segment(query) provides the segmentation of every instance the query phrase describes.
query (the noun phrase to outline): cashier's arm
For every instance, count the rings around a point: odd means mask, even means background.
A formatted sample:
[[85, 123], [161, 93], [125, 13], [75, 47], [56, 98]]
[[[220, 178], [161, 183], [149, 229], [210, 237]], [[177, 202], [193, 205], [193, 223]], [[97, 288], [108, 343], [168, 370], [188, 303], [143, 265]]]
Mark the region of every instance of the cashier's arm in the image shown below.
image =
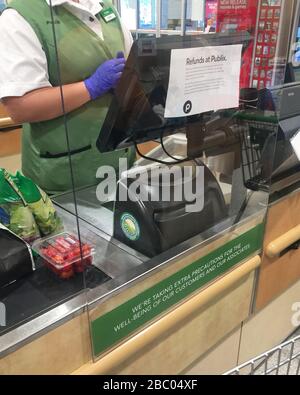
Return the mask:
[[[45, 121], [57, 118], [63, 115], [63, 110], [60, 87], [47, 87], [32, 91], [21, 97], [11, 97], [3, 98], [2, 102], [8, 113], [15, 123], [21, 124], [24, 123], [31, 123]], [[63, 94], [66, 114], [79, 108], [83, 105], [91, 100], [89, 93], [83, 81], [76, 83], [63, 86]]]

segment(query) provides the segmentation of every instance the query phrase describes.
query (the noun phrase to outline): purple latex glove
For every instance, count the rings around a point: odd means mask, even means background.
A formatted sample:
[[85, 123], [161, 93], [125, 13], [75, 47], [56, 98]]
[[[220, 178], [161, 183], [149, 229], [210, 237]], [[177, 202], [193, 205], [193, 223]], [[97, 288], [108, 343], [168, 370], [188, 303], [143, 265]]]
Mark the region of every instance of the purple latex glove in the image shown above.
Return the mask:
[[105, 62], [101, 65], [98, 68], [89, 78], [84, 81], [86, 87], [89, 93], [92, 100], [94, 100], [98, 98], [106, 93], [110, 90], [115, 88], [121, 77], [123, 71], [125, 67], [125, 60], [123, 52], [118, 52], [116, 58]]

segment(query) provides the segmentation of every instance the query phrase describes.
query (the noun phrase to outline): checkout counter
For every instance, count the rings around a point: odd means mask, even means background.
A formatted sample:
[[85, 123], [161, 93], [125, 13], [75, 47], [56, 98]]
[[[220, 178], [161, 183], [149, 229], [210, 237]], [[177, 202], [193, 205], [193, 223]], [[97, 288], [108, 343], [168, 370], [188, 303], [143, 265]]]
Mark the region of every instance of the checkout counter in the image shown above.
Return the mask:
[[[34, 274], [35, 278], [26, 279], [11, 296], [7, 294], [6, 305], [20, 308], [17, 319], [27, 314], [22, 323], [11, 322], [11, 327], [0, 336], [1, 353], [0, 372], [12, 373], [139, 374], [166, 374], [181, 373], [250, 315], [255, 285], [256, 271], [259, 267], [263, 233], [263, 224], [267, 209], [267, 194], [263, 192], [253, 193], [238, 223], [234, 223], [235, 216], [223, 219], [199, 234], [152, 258], [146, 256], [114, 238], [113, 229], [114, 216], [109, 204], [101, 205], [95, 198], [95, 188], [90, 188], [77, 193], [77, 200], [81, 234], [96, 247], [93, 266], [85, 275], [85, 288], [80, 278], [61, 283], [41, 265]], [[70, 193], [55, 199], [58, 212], [64, 222], [65, 229], [72, 231], [76, 226], [76, 217], [73, 213], [74, 207]], [[170, 151], [179, 154], [186, 143], [185, 135], [169, 137], [166, 145]], [[232, 194], [230, 184], [219, 182], [226, 209], [230, 207]], [[165, 156], [159, 147], [151, 155]]]
[[[178, 374], [191, 371], [191, 367], [225, 337], [241, 326], [252, 314], [255, 301], [257, 276], [260, 266], [272, 174], [272, 161], [278, 130], [278, 108], [268, 109], [247, 106], [247, 100], [243, 100], [239, 109], [211, 112], [197, 117], [186, 117], [183, 123], [168, 123], [168, 137], [157, 139], [160, 144], [137, 161], [131, 169], [122, 174], [114, 192], [105, 202], [97, 198], [97, 185], [56, 196], [53, 199], [66, 231], [77, 231], [96, 248], [93, 264], [85, 273], [65, 282], [58, 279], [37, 259], [37, 270], [30, 276], [25, 278], [1, 294], [1, 300], [7, 308], [7, 326], [0, 328], [0, 373], [45, 374]], [[203, 204], [203, 211], [194, 213], [186, 212], [183, 208], [194, 201], [182, 201], [180, 205], [175, 199], [162, 203], [156, 197], [161, 191], [161, 181], [148, 187], [143, 181], [139, 191], [144, 188], [154, 199], [146, 204], [138, 195], [132, 201], [120, 202], [118, 191], [128, 187], [138, 172], [146, 176], [153, 171], [169, 168], [174, 161], [178, 163], [180, 175], [183, 164], [190, 164], [193, 176], [189, 180], [191, 189], [195, 192], [195, 182], [200, 182], [195, 175], [198, 167], [203, 169], [203, 187], [196, 196]], [[147, 99], [150, 107], [141, 105], [138, 120], [145, 119], [165, 122], [157, 115], [156, 96], [167, 79], [148, 65], [142, 55], [142, 69], [137, 69], [134, 56], [128, 60], [127, 69], [121, 82], [128, 88], [128, 78], [134, 82], [133, 90], [138, 89], [140, 99], [141, 87], [132, 76], [132, 72], [146, 71], [143, 88], [143, 100]], [[113, 129], [119, 127], [122, 114], [121, 96], [116, 95], [117, 105], [114, 101], [106, 120], [109, 126], [98, 142], [99, 149], [115, 149], [116, 139]], [[117, 145], [139, 143], [154, 138], [151, 132], [144, 141], [130, 126], [126, 130], [131, 132], [119, 141]], [[149, 90], [149, 75], [154, 75], [156, 94], [152, 96]], [[266, 120], [262, 139], [256, 123], [258, 118]], [[172, 180], [171, 197], [176, 187], [176, 176]], [[135, 56], [140, 47], [136, 44], [131, 54]], [[199, 38], [195, 37], [188, 42], [195, 46]], [[269, 213], [267, 229], [273, 228]], [[140, 122], [138, 129], [145, 136]], [[152, 131], [160, 128], [155, 122]], [[199, 139], [200, 128], [205, 134]], [[166, 48], [165, 41], [161, 40], [162, 48]], [[258, 289], [257, 306], [261, 297]]]

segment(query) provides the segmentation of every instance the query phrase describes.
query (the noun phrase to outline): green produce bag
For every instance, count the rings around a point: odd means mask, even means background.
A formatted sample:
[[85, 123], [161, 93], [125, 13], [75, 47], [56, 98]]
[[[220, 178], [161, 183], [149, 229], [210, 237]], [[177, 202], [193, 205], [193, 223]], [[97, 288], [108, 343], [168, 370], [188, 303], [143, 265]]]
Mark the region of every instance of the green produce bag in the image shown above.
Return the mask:
[[36, 222], [32, 213], [20, 191], [13, 181], [11, 175], [3, 169], [0, 169], [0, 222], [4, 225], [11, 231], [21, 238], [29, 243], [41, 236]]
[[13, 232], [26, 241], [31, 242], [41, 236], [46, 236], [62, 229], [62, 224], [50, 199], [45, 192], [39, 188], [29, 179], [25, 177], [19, 172], [14, 176], [3, 169], [0, 169], [0, 222]]
[[18, 187], [22, 194], [25, 200], [32, 212], [36, 222], [42, 235], [46, 236], [59, 230], [62, 230], [63, 226], [61, 221], [57, 214], [57, 213], [51, 200], [47, 194], [29, 179], [24, 176], [18, 172], [14, 178], [15, 183]]

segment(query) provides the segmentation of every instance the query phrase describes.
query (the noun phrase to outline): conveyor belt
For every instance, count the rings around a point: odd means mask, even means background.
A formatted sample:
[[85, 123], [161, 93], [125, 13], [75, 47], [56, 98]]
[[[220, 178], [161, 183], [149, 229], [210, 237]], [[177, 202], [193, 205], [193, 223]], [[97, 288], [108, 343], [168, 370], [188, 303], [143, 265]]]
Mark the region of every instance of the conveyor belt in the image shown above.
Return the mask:
[[[7, 327], [0, 327], [0, 336], [17, 326], [65, 301], [70, 299], [84, 291], [84, 280], [82, 274], [78, 274], [68, 280], [61, 280], [53, 273], [48, 269], [39, 261], [35, 272], [21, 280], [1, 290], [0, 291], [0, 302], [4, 303], [6, 307], [6, 311]], [[97, 268], [92, 266], [85, 273], [86, 288], [92, 289], [108, 281], [111, 278]]]

